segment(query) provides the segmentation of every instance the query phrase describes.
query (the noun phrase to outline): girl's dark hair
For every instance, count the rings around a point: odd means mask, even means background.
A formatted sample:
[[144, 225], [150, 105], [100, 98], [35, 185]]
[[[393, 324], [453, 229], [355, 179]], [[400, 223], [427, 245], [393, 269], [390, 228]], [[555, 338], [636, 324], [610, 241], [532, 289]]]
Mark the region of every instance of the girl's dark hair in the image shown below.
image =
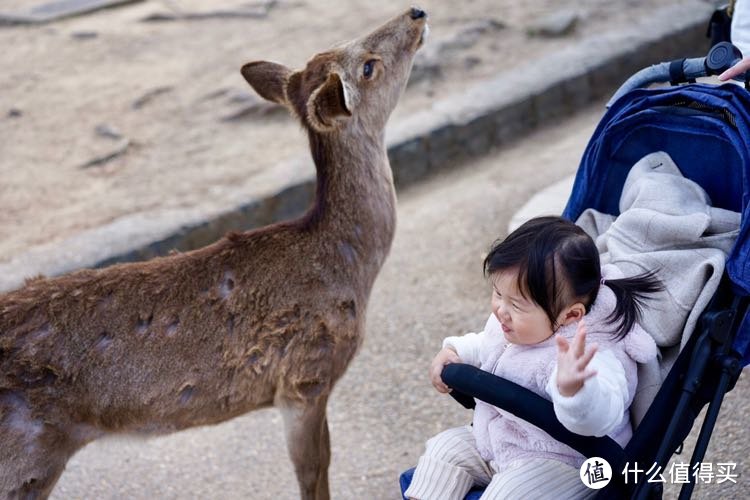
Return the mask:
[[[556, 320], [562, 310], [576, 301], [582, 302], [588, 314], [602, 283], [599, 253], [593, 240], [580, 227], [560, 217], [548, 216], [531, 219], [522, 225], [504, 239], [495, 242], [484, 262], [485, 276], [509, 269], [518, 269], [518, 289], [524, 296], [539, 305], [548, 315], [554, 331], [559, 327]], [[652, 271], [629, 278], [610, 280], [604, 282], [616, 295], [616, 307], [607, 320], [610, 324], [619, 323], [616, 333], [617, 339], [623, 338], [640, 319], [644, 301], [652, 294], [662, 290], [663, 286]]]

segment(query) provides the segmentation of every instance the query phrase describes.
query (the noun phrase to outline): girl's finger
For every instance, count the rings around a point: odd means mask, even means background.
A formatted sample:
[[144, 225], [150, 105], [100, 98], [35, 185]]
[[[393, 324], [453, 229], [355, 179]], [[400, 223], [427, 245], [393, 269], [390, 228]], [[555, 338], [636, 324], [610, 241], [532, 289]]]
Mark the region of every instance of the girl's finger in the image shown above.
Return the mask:
[[595, 376], [598, 372], [595, 370], [588, 370], [581, 375], [581, 380], [585, 381], [586, 380]]
[[585, 320], [582, 318], [578, 323], [576, 332], [579, 333], [579, 332], [583, 332], [585, 336], [586, 328]]
[[592, 360], [598, 349], [598, 344], [592, 344], [586, 351], [584, 355], [578, 359], [577, 366], [578, 370], [583, 370], [590, 362]]
[[570, 377], [570, 381], [577, 383], [583, 383], [590, 378], [596, 375], [598, 371], [592, 370], [587, 370], [589, 371], [582, 372]]
[[583, 321], [580, 321], [576, 334], [573, 341], [573, 348], [576, 358], [579, 358], [584, 355], [585, 346], [586, 332], [585, 325], [583, 325]]
[[561, 355], [567, 353], [570, 347], [570, 345], [566, 339], [560, 335], [556, 335], [556, 341], [558, 348], [558, 354]]

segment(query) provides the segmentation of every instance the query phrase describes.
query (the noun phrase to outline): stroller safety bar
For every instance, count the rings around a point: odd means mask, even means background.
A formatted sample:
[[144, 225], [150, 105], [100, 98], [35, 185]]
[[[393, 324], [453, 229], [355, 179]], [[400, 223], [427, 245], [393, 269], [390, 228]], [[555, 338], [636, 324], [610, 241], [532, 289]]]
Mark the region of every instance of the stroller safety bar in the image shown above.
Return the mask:
[[473, 366], [465, 364], [455, 363], [446, 365], [443, 370], [441, 376], [445, 384], [452, 388], [451, 395], [466, 407], [465, 394], [470, 394], [487, 403], [502, 409], [542, 429], [555, 439], [571, 447], [587, 457], [599, 456], [608, 461], [614, 470], [619, 470], [625, 464], [623, 448], [610, 437], [583, 436], [571, 432], [560, 423], [555, 416], [552, 403], [533, 392], [519, 385]]
[[[741, 60], [743, 55], [740, 50], [728, 42], [722, 42], [712, 47], [707, 57], [676, 60], [657, 64], [643, 69], [631, 76], [615, 93], [605, 106], [609, 108], [622, 96], [633, 90], [646, 87], [652, 84], [670, 82], [674, 84], [690, 82], [695, 80], [696, 78], [720, 74]], [[750, 83], [750, 72], [743, 75], [739, 80], [744, 81], [747, 88]]]

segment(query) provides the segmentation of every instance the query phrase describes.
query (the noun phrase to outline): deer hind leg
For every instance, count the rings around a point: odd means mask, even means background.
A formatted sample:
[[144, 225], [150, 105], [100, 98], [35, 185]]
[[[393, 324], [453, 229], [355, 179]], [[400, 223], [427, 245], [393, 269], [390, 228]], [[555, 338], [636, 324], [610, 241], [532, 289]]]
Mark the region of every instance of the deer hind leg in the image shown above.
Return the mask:
[[303, 402], [283, 402], [280, 406], [284, 419], [288, 452], [293, 463], [300, 488], [300, 498], [307, 500], [326, 500], [330, 499], [328, 479], [328, 469], [330, 462], [330, 441], [326, 413], [327, 397], [321, 395], [315, 399]]
[[66, 435], [34, 416], [27, 402], [20, 392], [0, 390], [0, 449], [0, 498], [31, 500], [47, 498], [63, 471], [67, 461], [74, 451]]

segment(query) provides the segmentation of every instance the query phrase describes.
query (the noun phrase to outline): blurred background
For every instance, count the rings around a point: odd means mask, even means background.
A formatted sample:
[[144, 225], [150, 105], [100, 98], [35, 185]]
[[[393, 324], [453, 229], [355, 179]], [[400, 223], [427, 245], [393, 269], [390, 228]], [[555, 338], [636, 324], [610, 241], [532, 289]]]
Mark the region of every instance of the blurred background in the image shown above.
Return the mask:
[[[261, 101], [243, 81], [238, 69], [250, 60], [269, 59], [299, 69], [316, 52], [361, 35], [409, 5], [399, 2], [296, 0], [149, 0], [145, 1], [89, 0], [4, 0], [0, 6], [0, 67], [0, 256], [0, 264], [34, 247], [64, 240], [79, 232], [138, 214], [192, 209], [206, 212], [225, 208], [254, 193], [266, 171], [286, 160], [306, 155], [306, 139], [287, 111]], [[459, 3], [424, 0], [421, 6], [429, 12], [432, 37], [417, 57], [408, 90], [392, 118], [391, 124], [488, 78], [529, 63], [542, 54], [571, 47], [585, 37], [630, 26], [659, 7], [674, 3], [689, 11], [709, 4], [698, 0], [532, 0], [520, 3], [508, 0], [470, 0]], [[105, 10], [88, 11], [95, 6], [110, 6]]]
[[[214, 230], [170, 240], [187, 226], [203, 228], [220, 215], [234, 212], [314, 174], [304, 132], [285, 110], [257, 98], [238, 72], [244, 63], [262, 58], [300, 69], [313, 54], [367, 32], [411, 5], [396, 1], [264, 0], [106, 0], [5, 0], [0, 3], [0, 233], [0, 290], [12, 289], [35, 273], [55, 274], [80, 267], [162, 253], [174, 246], [184, 250], [210, 242], [228, 230], [269, 221], [252, 215], [225, 218]], [[574, 61], [577, 54], [606, 52], [644, 36], [663, 37], [674, 57], [702, 57], [709, 45], [702, 32], [718, 2], [705, 0], [470, 0], [455, 2], [422, 0], [432, 33], [416, 57], [410, 83], [388, 126], [389, 145], [419, 127], [423, 116], [441, 116], [480, 89], [507, 83], [516, 88], [506, 106], [517, 106], [520, 126], [503, 144], [491, 142], [399, 188], [399, 228], [391, 255], [373, 291], [364, 346], [333, 395], [329, 408], [333, 453], [331, 473], [332, 498], [398, 498], [397, 476], [415, 463], [427, 438], [440, 430], [470, 421], [470, 414], [430, 388], [426, 369], [443, 337], [481, 328], [487, 315], [488, 288], [481, 275], [481, 261], [491, 241], [503, 235], [515, 211], [541, 189], [572, 175], [611, 90], [629, 75], [628, 65], [598, 63], [608, 74], [567, 81], [565, 106], [548, 117], [543, 108], [558, 99], [542, 82], [556, 79], [554, 61]], [[280, 415], [271, 408], [214, 427], [195, 429], [160, 438], [121, 437], [94, 442], [73, 458], [53, 493], [53, 498], [297, 498], [297, 486], [285, 448]], [[730, 395], [708, 458], [739, 463], [740, 485], [700, 485], [695, 498], [748, 498], [750, 488], [742, 469], [750, 441], [740, 418], [750, 411], [739, 395], [748, 391], [743, 378]], [[305, 206], [312, 193], [303, 188], [299, 207], [271, 212], [270, 217], [285, 217]], [[660, 62], [632, 52], [615, 55], [622, 60]], [[688, 26], [690, 37], [665, 39]], [[486, 102], [475, 98], [474, 107], [480, 111]], [[132, 250], [151, 245], [148, 254]]]

